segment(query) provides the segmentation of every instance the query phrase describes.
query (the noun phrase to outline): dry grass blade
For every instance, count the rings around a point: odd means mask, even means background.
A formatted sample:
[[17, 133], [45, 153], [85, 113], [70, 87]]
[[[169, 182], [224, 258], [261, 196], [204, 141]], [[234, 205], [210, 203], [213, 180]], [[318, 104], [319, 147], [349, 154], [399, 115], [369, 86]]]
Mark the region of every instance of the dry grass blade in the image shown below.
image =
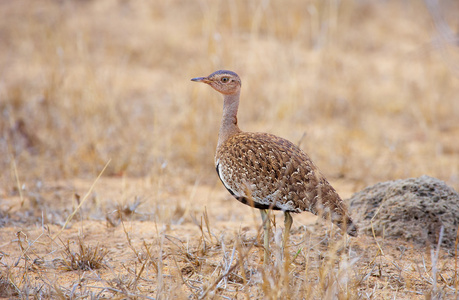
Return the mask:
[[437, 281], [438, 265], [437, 267], [438, 261], [439, 253], [441, 249], [441, 242], [443, 238], [444, 231], [444, 227], [442, 226], [441, 225], [440, 232], [438, 242], [436, 249], [437, 250], [431, 249], [431, 253], [432, 273], [432, 289], [430, 293], [432, 297], [437, 298], [438, 296], [439, 291], [437, 289]]
[[225, 272], [221, 275], [204, 291], [202, 295], [200, 295], [199, 299], [205, 299], [210, 291], [214, 289], [217, 285], [218, 284], [226, 277], [238, 267], [240, 266], [240, 264], [238, 260], [236, 263]]
[[[228, 263], [227, 269], [215, 280], [213, 282], [200, 296], [199, 299], [203, 299], [207, 297], [210, 292], [224, 279], [228, 276], [238, 267], [244, 266], [243, 265], [244, 260], [246, 260], [249, 254], [255, 243], [255, 242], [256, 241], [252, 242], [250, 246], [245, 249], [245, 253], [240, 252], [239, 254], [239, 258], [231, 267]], [[234, 252], [236, 248], [236, 244], [233, 249], [233, 252], [231, 256], [230, 262], [230, 264], [234, 256]], [[245, 279], [245, 274], [244, 277]]]
[[94, 188], [97, 182], [104, 172], [108, 166], [111, 161], [111, 158], [105, 165], [95, 180], [86, 194], [78, 205], [72, 213], [71, 213], [62, 227], [51, 240], [55, 240], [62, 232], [66, 227], [68, 224], [86, 201]]
[[204, 220], [207, 230], [209, 237], [211, 243], [212, 241], [213, 235], [210, 229], [210, 222], [208, 217], [207, 208], [208, 207], [205, 207], [204, 214], [203, 213], [204, 219]]
[[16, 179], [16, 184], [19, 195], [20, 196], [21, 204], [20, 206], [22, 207], [24, 204], [24, 198], [21, 184], [20, 183], [19, 175], [18, 172], [16, 163], [16, 159], [11, 155], [11, 159], [13, 167], [15, 179]]

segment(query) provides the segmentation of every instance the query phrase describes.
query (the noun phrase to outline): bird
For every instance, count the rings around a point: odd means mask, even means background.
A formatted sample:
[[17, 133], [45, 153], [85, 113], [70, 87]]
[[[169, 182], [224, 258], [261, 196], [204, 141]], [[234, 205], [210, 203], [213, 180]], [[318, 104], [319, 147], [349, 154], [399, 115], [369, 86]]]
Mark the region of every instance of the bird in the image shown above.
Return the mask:
[[286, 139], [267, 133], [258, 133], [244, 132], [239, 128], [237, 117], [242, 83], [240, 78], [235, 72], [227, 70], [219, 70], [207, 76], [192, 78], [191, 81], [205, 83], [223, 95], [223, 111], [215, 157], [215, 165], [216, 171], [223, 185], [233, 197], [242, 203], [260, 209], [264, 231], [264, 264], [269, 260], [269, 239], [270, 221], [268, 215], [269, 210], [280, 210], [284, 212], [283, 252], [285, 249], [293, 220], [290, 214], [307, 211], [330, 220], [349, 235], [354, 237], [358, 235], [358, 229], [351, 217], [345, 204], [339, 195], [307, 154], [296, 145]]

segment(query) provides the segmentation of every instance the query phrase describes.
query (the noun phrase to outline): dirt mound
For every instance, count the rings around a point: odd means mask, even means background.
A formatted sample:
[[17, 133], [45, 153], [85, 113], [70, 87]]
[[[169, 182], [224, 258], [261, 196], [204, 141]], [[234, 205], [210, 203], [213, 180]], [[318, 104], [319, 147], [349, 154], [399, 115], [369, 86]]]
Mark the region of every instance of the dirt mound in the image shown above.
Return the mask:
[[438, 243], [441, 226], [445, 227], [441, 245], [454, 250], [459, 220], [459, 194], [444, 182], [435, 178], [424, 175], [420, 177], [379, 183], [354, 194], [350, 200], [350, 206], [354, 217], [359, 225], [361, 233], [372, 234], [372, 223], [375, 235], [393, 238], [402, 238], [408, 241], [425, 244], [426, 242], [434, 244]]

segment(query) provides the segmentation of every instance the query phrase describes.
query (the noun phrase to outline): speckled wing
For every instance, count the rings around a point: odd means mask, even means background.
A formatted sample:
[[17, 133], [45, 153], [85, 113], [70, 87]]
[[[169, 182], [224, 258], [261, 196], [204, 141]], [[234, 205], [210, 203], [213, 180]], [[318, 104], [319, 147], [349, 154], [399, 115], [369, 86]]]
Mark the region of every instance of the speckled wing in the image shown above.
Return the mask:
[[350, 235], [356, 235], [356, 230], [344, 204], [339, 196], [307, 155], [299, 147], [284, 139], [273, 135], [262, 133], [249, 133], [241, 132], [229, 138], [218, 148], [215, 159], [217, 172], [223, 184], [235, 198], [245, 204], [262, 209], [273, 209], [299, 213], [303, 211], [308, 211], [330, 219], [341, 228], [344, 223]]

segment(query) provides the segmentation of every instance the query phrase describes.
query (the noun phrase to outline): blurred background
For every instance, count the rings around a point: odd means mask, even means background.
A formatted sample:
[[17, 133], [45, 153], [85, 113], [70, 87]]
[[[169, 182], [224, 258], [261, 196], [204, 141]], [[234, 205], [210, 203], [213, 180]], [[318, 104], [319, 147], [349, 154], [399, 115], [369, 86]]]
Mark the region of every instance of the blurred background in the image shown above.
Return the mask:
[[440, 178], [459, 191], [459, 1], [447, 1], [281, 0], [121, 1], [104, 0], [66, 1], [0, 1], [0, 169], [0, 196], [11, 193], [19, 183], [32, 185], [36, 182], [73, 178], [95, 178], [110, 158], [110, 164], [104, 176], [163, 178], [166, 185], [178, 180], [187, 183], [217, 184], [213, 162], [222, 107], [222, 97], [207, 86], [191, 82], [190, 78], [208, 75], [217, 69], [231, 69], [242, 77], [242, 97], [239, 112], [239, 123], [242, 130], [270, 132], [300, 144], [331, 180], [344, 180], [352, 185], [354, 191], [380, 181], [427, 175]]

